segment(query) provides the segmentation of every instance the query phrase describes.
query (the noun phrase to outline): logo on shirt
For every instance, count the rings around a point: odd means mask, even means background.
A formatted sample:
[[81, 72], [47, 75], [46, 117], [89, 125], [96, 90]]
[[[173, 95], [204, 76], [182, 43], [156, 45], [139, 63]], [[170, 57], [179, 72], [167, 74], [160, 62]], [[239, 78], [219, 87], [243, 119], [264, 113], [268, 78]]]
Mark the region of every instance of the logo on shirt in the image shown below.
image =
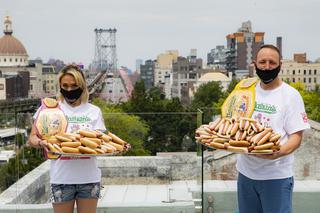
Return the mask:
[[68, 122], [71, 123], [81, 123], [90, 122], [91, 120], [92, 119], [87, 116], [67, 116]]
[[276, 107], [274, 105], [262, 103], [257, 103], [256, 101], [255, 106], [255, 111], [260, 112], [271, 114], [273, 114], [277, 113]]
[[301, 112], [303, 113], [300, 113], [302, 117], [304, 123], [308, 123], [308, 118], [306, 113], [305, 112]]

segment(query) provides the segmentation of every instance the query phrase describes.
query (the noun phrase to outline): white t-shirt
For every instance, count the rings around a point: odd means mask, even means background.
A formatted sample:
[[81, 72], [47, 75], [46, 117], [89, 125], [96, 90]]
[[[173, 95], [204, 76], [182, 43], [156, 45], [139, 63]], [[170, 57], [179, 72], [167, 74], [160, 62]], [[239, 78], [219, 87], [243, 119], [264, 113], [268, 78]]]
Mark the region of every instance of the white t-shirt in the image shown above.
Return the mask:
[[[263, 90], [258, 82], [256, 86], [256, 92], [255, 109], [252, 117], [260, 121], [263, 125], [272, 127], [275, 132], [281, 134], [281, 144], [286, 143], [289, 135], [302, 130], [310, 128], [305, 110], [303, 101], [301, 96], [297, 90], [283, 82], [278, 88], [271, 90]], [[294, 157], [292, 152], [292, 154], [273, 160], [259, 158], [249, 155], [242, 154], [238, 156], [237, 164], [236, 167], [239, 172], [251, 179], [260, 180], [279, 179], [293, 176], [293, 165]]]
[[[56, 160], [51, 160], [50, 177], [50, 183], [59, 184], [79, 184], [99, 182], [101, 181], [101, 172], [97, 165], [97, 161], [96, 157], [61, 157]], [[89, 103], [85, 103], [75, 107], [71, 107], [71, 106], [64, 102], [59, 102], [59, 106], [66, 116], [68, 121], [68, 125], [67, 132], [75, 132], [80, 129], [95, 130], [100, 130], [104, 131], [106, 129], [104, 123], [101, 111], [98, 107], [93, 105]]]

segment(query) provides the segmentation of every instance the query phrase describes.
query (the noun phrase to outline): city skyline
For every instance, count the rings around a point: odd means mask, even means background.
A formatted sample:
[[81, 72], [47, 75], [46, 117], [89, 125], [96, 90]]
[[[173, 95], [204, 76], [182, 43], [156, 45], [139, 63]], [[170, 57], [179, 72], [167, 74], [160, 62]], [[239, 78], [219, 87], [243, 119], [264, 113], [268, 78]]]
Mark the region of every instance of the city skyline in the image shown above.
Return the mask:
[[224, 1], [215, 2], [204, 0], [191, 2], [183, 1], [152, 1], [140, 0], [136, 1], [120, 0], [115, 2], [72, 0], [65, 1], [59, 0], [55, 1], [41, 0], [26, 1], [13, 0], [2, 2], [0, 13], [1, 23], [0, 28], [3, 32], [3, 22], [6, 15], [11, 16], [13, 24], [13, 35], [21, 41], [27, 49], [30, 60], [39, 57], [46, 61], [51, 58], [60, 59], [67, 63], [74, 62], [83, 62], [87, 67], [94, 57], [95, 39], [94, 28], [117, 28], [117, 45], [118, 67], [126, 66], [134, 70], [136, 59], [156, 59], [157, 55], [163, 53], [167, 50], [178, 50], [180, 55], [185, 56], [189, 55], [190, 49], [194, 48], [198, 50], [198, 56], [206, 60], [207, 53], [218, 45], [226, 45], [226, 35], [237, 31], [243, 22], [251, 20], [253, 32], [265, 32], [265, 43], [276, 44], [276, 36], [283, 36], [283, 55], [285, 59], [292, 59], [294, 53], [306, 53], [308, 59], [313, 61], [320, 57], [320, 53], [316, 48], [320, 46], [318, 38], [320, 30], [314, 27], [313, 22], [320, 18], [317, 9], [320, 5], [316, 0], [307, 0], [303, 2], [284, 0], [280, 2], [273, 0], [267, 2], [245, 0], [233, 3]]

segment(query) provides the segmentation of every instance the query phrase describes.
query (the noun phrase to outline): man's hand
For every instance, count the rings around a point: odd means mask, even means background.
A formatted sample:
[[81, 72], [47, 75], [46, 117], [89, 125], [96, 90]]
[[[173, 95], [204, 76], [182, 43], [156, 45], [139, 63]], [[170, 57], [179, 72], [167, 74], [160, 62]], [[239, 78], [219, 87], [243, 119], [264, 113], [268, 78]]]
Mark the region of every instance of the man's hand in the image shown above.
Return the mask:
[[281, 152], [281, 148], [280, 150], [275, 152], [271, 154], [260, 154], [252, 155], [259, 158], [260, 158], [272, 160], [279, 158], [283, 156], [284, 156], [283, 152]]
[[303, 132], [304, 131], [300, 131], [289, 135], [288, 140], [285, 144], [281, 145], [280, 150], [271, 154], [263, 154], [265, 155], [260, 154], [254, 155], [255, 157], [272, 160], [288, 155], [295, 151], [300, 145], [301, 143]]

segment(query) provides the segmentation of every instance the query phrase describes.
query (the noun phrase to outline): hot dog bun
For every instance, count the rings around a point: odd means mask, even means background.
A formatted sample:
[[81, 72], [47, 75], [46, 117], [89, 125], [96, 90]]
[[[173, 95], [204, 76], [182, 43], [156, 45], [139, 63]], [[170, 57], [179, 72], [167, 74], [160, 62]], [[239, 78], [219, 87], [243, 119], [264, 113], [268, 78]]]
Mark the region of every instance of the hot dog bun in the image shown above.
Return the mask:
[[108, 144], [114, 147], [119, 151], [123, 151], [124, 149], [124, 147], [118, 144], [114, 143], [110, 141], [109, 143], [108, 141]]
[[86, 154], [97, 154], [97, 152], [95, 150], [88, 147], [81, 146], [78, 148], [81, 153]]
[[64, 142], [72, 142], [72, 139], [66, 137], [61, 135], [55, 135], [55, 136], [59, 141]]
[[273, 152], [273, 150], [271, 149], [267, 149], [263, 150], [252, 150], [251, 153], [260, 154], [258, 153], [263, 154], [272, 154]]
[[66, 147], [67, 146], [61, 148], [64, 153], [73, 153], [77, 154], [80, 153], [78, 148]]
[[57, 144], [53, 144], [53, 147], [60, 153], [62, 153], [63, 152], [59, 145]]
[[98, 144], [92, 141], [85, 138], [81, 138], [80, 141], [83, 145], [92, 149], [94, 149], [98, 147]]
[[52, 145], [54, 144], [48, 143], [47, 144], [48, 149], [52, 152], [58, 153], [58, 150]]
[[249, 147], [251, 144], [249, 142], [245, 141], [240, 141], [230, 140], [229, 143], [230, 145], [240, 147]]
[[241, 153], [248, 153], [248, 148], [244, 147], [240, 147], [232, 146], [231, 145], [227, 147], [227, 150], [232, 152]]
[[63, 142], [59, 145], [61, 145], [61, 147], [70, 147], [75, 148], [81, 146], [81, 143], [79, 142]]
[[101, 143], [101, 139], [97, 138], [93, 138], [83, 137], [86, 139], [96, 143], [99, 145], [101, 145], [102, 141]]
[[85, 137], [96, 138], [97, 137], [97, 133], [94, 131], [83, 130], [79, 130], [80, 135], [81, 135]]
[[126, 144], [126, 142], [122, 140], [122, 139], [110, 132], [108, 132], [108, 137], [109, 135], [112, 139], [112, 141], [118, 144], [122, 145]]

